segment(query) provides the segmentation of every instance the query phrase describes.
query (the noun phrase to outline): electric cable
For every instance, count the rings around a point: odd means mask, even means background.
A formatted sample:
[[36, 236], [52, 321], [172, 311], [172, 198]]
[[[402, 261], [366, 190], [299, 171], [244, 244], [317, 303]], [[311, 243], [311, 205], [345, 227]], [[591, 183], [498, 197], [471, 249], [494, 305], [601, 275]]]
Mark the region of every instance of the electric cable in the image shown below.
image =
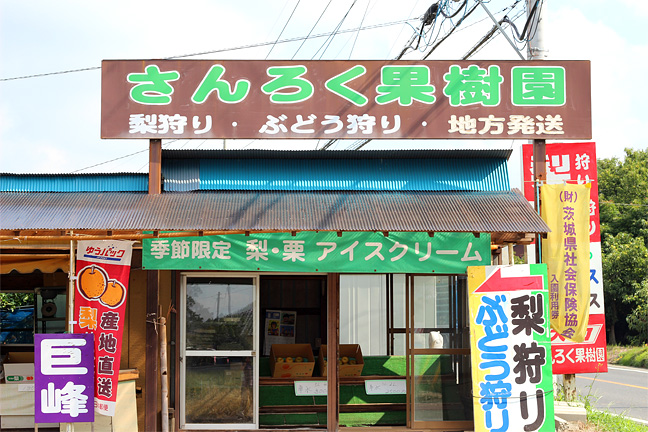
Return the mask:
[[[495, 39], [499, 33], [497, 33], [497, 25], [494, 25], [492, 29], [467, 53], [464, 59], [477, 53]], [[511, 20], [505, 15], [499, 22], [500, 26], [504, 23], [510, 23]], [[525, 12], [521, 10], [512, 20], [514, 21]], [[524, 49], [528, 42], [525, 42], [522, 46], [517, 48], [519, 52]]]
[[468, 11], [464, 15], [442, 39], [433, 46], [423, 58], [422, 61], [428, 58], [436, 48], [448, 38], [462, 22], [476, 10], [479, 5], [479, 2], [476, 2], [474, 6]]
[[[130, 157], [144, 152], [148, 152], [149, 150], [148, 148], [143, 150], [126, 155], [119, 157], [106, 161], [96, 164], [70, 172], [72, 174], [92, 168], [106, 164], [112, 162]], [[179, 139], [175, 139], [175, 140], [170, 141], [163, 144], [161, 145], [167, 145], [177, 141], [179, 141]]]
[[[517, 40], [527, 42], [531, 39], [526, 37], [530, 34], [530, 25], [535, 17], [540, 17], [539, 11], [536, 15], [536, 11], [541, 0], [536, 0], [532, 9], [529, 14], [522, 31], [522, 33], [519, 32], [514, 22], [510, 20], [506, 17], [504, 17], [504, 21], [510, 25], [514, 31]], [[537, 24], [536, 27], [537, 30]]]
[[[369, 10], [369, 6], [372, 0], [368, 0], [364, 15], [363, 16], [359, 27], [362, 27], [362, 23], [363, 24]], [[354, 40], [351, 50], [349, 54], [349, 58], [348, 59], [350, 60], [356, 44], [358, 37], [360, 32], [358, 31]]]
[[[480, 40], [471, 50], [462, 57], [462, 60], [466, 60], [471, 56], [478, 52], [481, 47], [488, 43], [497, 30], [497, 26], [493, 26], [493, 28], [484, 36]], [[347, 149], [359, 150], [373, 140], [371, 139], [366, 139], [366, 140], [354, 143]], [[457, 24], [453, 29], [453, 30], [471, 13], [475, 10], [478, 4], [478, 2]], [[507, 7], [499, 11], [498, 13], [510, 8], [512, 10], [522, 0], [517, 0], [514, 4]], [[329, 147], [337, 140], [331, 140], [322, 150]], [[434, 49], [449, 36], [449, 34], [435, 46]], [[435, 21], [436, 17], [427, 19], [431, 21]], [[404, 54], [405, 50], [400, 55]]]
[[148, 148], [143, 150], [123, 156], [119, 157], [106, 161], [96, 164], [83, 168], [77, 170], [71, 171], [71, 174], [77, 173], [88, 169], [103, 165], [112, 162], [136, 155], [142, 153], [147, 152], [150, 150]]
[[[302, 40], [306, 38], [304, 35], [299, 37], [289, 38], [277, 41], [273, 41], [257, 43], [207, 51], [173, 56], [163, 58], [163, 60], [169, 60], [213, 54], [261, 47], [276, 44], [288, 43]], [[59, 75], [94, 70], [100, 70], [102, 66], [90, 67], [37, 74], [26, 75], [6, 78], [0, 78], [0, 82], [43, 77], [55, 75]], [[406, 19], [379, 24], [370, 25], [363, 28], [356, 28], [340, 30], [336, 33], [340, 34], [348, 33], [360, 31], [370, 30], [398, 25], [417, 20], [417, 18]], [[323, 33], [310, 36], [313, 39], [330, 36], [331, 33]]]
[[321, 19], [330, 5], [332, 1], [333, 0], [329, 0], [329, 1], [317, 20], [311, 29], [306, 37], [302, 42], [296, 51], [291, 58], [291, 60], [293, 60], [310, 36]]
[[[398, 36], [394, 39], [394, 43], [392, 45], [389, 50], [389, 53], [391, 53], [396, 45], [405, 27], [403, 26], [398, 34]], [[413, 6], [409, 14], [409, 15], [413, 15], [412, 14], [418, 5], [419, 1], [420, 0], [417, 0]], [[412, 37], [408, 43], [409, 46], [413, 41], [414, 36], [412, 36]], [[407, 23], [407, 24], [411, 26], [411, 24]]]
[[[424, 38], [424, 28], [434, 23], [436, 19], [438, 8], [438, 3], [435, 3], [427, 9], [421, 20], [422, 22], [418, 31], [415, 27], [408, 23], [414, 31], [414, 33], [406, 45], [401, 51], [399, 55], [396, 56], [395, 60], [400, 60], [410, 49], [414, 50], [418, 50], [419, 45], [422, 38]], [[412, 47], [412, 44], [416, 38], [418, 36], [416, 47]]]
[[270, 54], [273, 50], [286, 28], [288, 24], [292, 18], [296, 10], [299, 5], [301, 0], [298, 0], [297, 3], [294, 8], [285, 24], [275, 42], [272, 46], [270, 50], [267, 54], [265, 58], [267, 60]]
[[464, 0], [463, 4], [457, 8], [457, 10], [453, 13], [449, 15], [444, 12], [443, 7], [440, 7], [439, 10], [444, 17], [449, 18], [454, 18], [467, 4], [467, 0]]
[[[484, 45], [489, 41], [498, 30], [497, 25], [493, 25], [490, 31], [482, 37], [478, 43], [473, 46], [462, 58], [463, 61], [467, 59], [478, 51]], [[500, 27], [504, 21], [504, 17], [503, 19], [499, 21]]]
[[324, 48], [318, 60], [321, 60], [326, 51], [330, 46], [330, 45], [337, 34], [340, 28], [346, 19], [348, 15], [358, 0], [354, 0], [353, 2], [341, 20], [338, 24], [335, 29], [313, 56], [312, 59], [316, 59], [315, 58], [321, 49]]
[[[535, 23], [535, 27], [531, 33], [530, 37], [527, 39], [531, 40], [535, 37], [538, 29], [539, 24], [539, 20], [536, 20]], [[538, 16], [542, 15], [541, 14], [542, 8], [544, 5], [544, 0], [540, 0], [540, 6], [539, 4], [540, 11], [538, 12]]]
[[268, 38], [272, 35], [274, 30], [276, 26], [279, 21], [279, 19], [283, 14], [290, 0], [285, 0], [285, 1], [280, 13], [278, 14], [276, 19], [274, 23], [266, 36], [266, 38]]

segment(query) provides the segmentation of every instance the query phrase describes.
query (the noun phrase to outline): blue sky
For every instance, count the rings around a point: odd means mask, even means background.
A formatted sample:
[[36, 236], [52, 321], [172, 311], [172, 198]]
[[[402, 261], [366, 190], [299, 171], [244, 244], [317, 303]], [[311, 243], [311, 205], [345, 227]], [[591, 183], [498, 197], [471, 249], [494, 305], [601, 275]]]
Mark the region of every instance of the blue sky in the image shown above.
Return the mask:
[[[196, 59], [393, 59], [407, 43], [431, 2], [411, 0], [354, 0], [198, 1], [95, 1], [7, 0], [0, 2], [0, 78], [4, 79], [86, 68], [98, 68], [103, 59], [139, 59], [162, 58], [206, 52], [210, 54], [185, 58]], [[101, 140], [99, 136], [100, 112], [100, 69], [21, 79], [0, 81], [0, 172], [147, 172], [147, 140]], [[586, 59], [592, 61], [593, 131], [599, 157], [622, 157], [624, 147], [646, 149], [648, 145], [643, 128], [648, 109], [643, 102], [648, 86], [643, 76], [648, 64], [648, 33], [645, 28], [648, 17], [648, 2], [583, 0], [545, 0], [545, 45], [552, 60]], [[457, 59], [464, 55], [493, 25], [479, 7], [429, 59]], [[512, 177], [518, 175], [518, 151], [522, 141], [507, 140], [486, 142], [374, 141], [367, 148], [490, 147], [514, 149], [511, 165]], [[340, 30], [377, 26], [408, 19], [410, 24], [402, 23], [338, 34], [329, 44], [325, 37], [255, 48], [228, 50], [235, 47], [303, 36], [333, 32], [348, 11]], [[316, 141], [227, 141], [227, 148], [315, 148]], [[473, 59], [518, 59], [517, 55], [500, 34]], [[165, 148], [222, 148], [222, 141], [181, 140], [164, 144]], [[490, 0], [485, 4], [499, 19], [503, 16], [501, 11], [516, 0]], [[412, 51], [403, 59], [421, 59], [425, 53]], [[523, 0], [508, 16], [513, 17], [522, 11]], [[337, 148], [345, 148], [350, 142], [340, 142]], [[523, 14], [516, 22], [521, 27], [524, 22]], [[451, 25], [447, 20], [443, 31]]]

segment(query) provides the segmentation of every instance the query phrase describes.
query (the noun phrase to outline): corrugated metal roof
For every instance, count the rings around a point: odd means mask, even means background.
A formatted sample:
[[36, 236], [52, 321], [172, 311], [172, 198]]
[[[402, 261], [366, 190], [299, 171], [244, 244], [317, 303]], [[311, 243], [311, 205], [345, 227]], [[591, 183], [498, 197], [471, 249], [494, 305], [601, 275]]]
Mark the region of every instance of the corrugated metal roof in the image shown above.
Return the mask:
[[0, 230], [160, 230], [179, 231], [183, 230], [264, 231], [271, 230], [292, 231], [337, 230], [348, 231], [484, 232], [542, 233], [550, 231], [518, 190], [503, 192], [439, 192], [353, 191], [349, 192], [329, 191], [234, 191], [160, 194], [154, 195], [139, 193], [0, 193]]
[[85, 174], [19, 174], [1, 173], [0, 178], [0, 192], [144, 192], [148, 190], [148, 174], [135, 173]]
[[270, 150], [253, 149], [249, 150], [162, 150], [162, 159], [288, 159], [412, 159], [429, 158], [446, 159], [469, 158], [485, 158], [508, 159], [512, 153], [512, 149], [433, 149], [411, 150], [282, 150]]
[[[421, 157], [409, 158], [395, 157], [356, 158], [357, 151], [352, 153], [354, 158], [316, 158], [307, 157], [298, 159], [294, 156], [289, 158], [200, 158], [163, 159], [164, 190], [172, 192], [184, 192], [198, 190], [314, 190], [439, 191], [501, 191], [510, 189], [506, 158], [449, 158], [423, 157], [429, 152], [417, 152]], [[306, 152], [310, 153], [326, 154], [334, 152]], [[377, 152], [384, 156], [392, 152]], [[402, 151], [394, 153], [402, 156]]]

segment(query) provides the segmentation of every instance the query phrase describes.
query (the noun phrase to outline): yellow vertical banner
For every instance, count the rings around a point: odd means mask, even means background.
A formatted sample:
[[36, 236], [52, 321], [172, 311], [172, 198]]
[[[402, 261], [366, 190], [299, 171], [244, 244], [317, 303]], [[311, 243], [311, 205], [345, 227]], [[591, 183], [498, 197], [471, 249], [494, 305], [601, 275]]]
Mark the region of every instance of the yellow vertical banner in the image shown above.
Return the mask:
[[589, 316], [590, 294], [590, 263], [589, 259], [590, 249], [589, 238], [590, 234], [589, 213], [591, 184], [559, 184], [557, 185], [544, 185], [540, 187], [541, 203], [541, 216], [552, 230], [542, 244], [542, 259], [548, 268], [551, 326], [554, 331], [573, 342], [584, 342], [586, 334]]

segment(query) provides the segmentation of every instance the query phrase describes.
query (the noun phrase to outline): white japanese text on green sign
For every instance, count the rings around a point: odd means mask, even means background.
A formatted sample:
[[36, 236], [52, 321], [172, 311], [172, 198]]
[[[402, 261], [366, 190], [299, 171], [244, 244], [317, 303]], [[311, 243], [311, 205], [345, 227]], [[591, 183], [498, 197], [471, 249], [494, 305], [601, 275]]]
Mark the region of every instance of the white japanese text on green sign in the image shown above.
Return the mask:
[[490, 234], [482, 234], [478, 237], [470, 233], [435, 233], [432, 237], [426, 233], [390, 232], [387, 236], [379, 232], [344, 232], [339, 235], [335, 232], [300, 232], [293, 235], [289, 233], [260, 233], [194, 237], [161, 238], [145, 239], [143, 245], [143, 268], [148, 269], [257, 271], [391, 273], [465, 273], [467, 266], [490, 264]]

